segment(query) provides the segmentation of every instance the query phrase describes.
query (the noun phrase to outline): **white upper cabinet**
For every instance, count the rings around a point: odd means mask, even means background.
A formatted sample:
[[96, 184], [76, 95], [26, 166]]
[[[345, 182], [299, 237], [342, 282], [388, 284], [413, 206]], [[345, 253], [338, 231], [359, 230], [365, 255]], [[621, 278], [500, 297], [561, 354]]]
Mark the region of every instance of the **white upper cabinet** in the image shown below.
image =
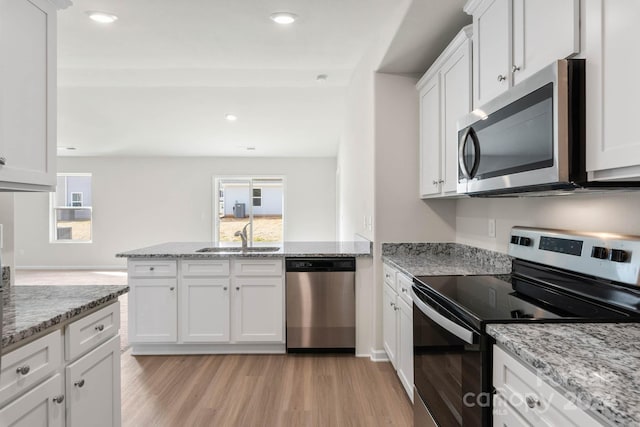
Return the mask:
[[458, 34], [417, 84], [420, 96], [420, 198], [456, 196], [458, 172], [458, 147], [457, 120], [471, 111], [472, 104], [471, 49], [471, 26], [467, 26]]
[[56, 147], [56, 9], [52, 2], [45, 0], [0, 0], [0, 190], [50, 191], [56, 185], [56, 169], [55, 165]]
[[636, 130], [637, 111], [637, 101], [640, 97], [640, 81], [636, 73], [640, 66], [640, 57], [634, 36], [640, 17], [640, 2], [636, 0], [585, 0], [585, 37], [584, 56], [586, 60], [586, 91], [588, 99], [586, 113], [586, 142], [587, 148], [586, 167], [590, 180], [640, 180], [640, 133]]
[[580, 0], [470, 0], [464, 8], [465, 12], [473, 16], [473, 59], [474, 107], [478, 108], [508, 89], [556, 60], [569, 57], [580, 51]]

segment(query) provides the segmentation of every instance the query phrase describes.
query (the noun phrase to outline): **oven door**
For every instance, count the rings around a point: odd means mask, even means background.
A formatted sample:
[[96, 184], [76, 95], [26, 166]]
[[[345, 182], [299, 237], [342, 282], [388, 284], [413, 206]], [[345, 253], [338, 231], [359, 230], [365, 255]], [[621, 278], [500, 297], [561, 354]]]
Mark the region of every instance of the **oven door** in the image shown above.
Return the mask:
[[488, 425], [490, 410], [490, 395], [488, 391], [488, 377], [486, 360], [485, 339], [476, 331], [465, 325], [452, 314], [428, 296], [413, 288], [413, 299], [414, 377], [416, 392], [434, 420], [440, 426], [477, 426]]

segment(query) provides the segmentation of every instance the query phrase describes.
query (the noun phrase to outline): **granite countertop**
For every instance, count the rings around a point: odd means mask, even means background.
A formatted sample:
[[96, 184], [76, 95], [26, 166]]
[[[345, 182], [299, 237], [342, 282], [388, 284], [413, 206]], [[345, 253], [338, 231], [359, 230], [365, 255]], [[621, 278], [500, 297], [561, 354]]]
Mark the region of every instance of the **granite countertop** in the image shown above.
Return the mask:
[[119, 296], [129, 291], [129, 286], [99, 285], [81, 285], [77, 286], [10, 286], [2, 291], [3, 313], [3, 323], [1, 347], [3, 354], [10, 346], [9, 351], [19, 346], [20, 342], [47, 330], [67, 323], [75, 318], [96, 307], [112, 302]]
[[415, 277], [420, 276], [459, 275], [504, 274], [511, 274], [511, 257], [505, 254], [456, 243], [383, 243], [382, 248], [382, 257], [384, 261], [390, 263], [405, 274]]
[[545, 323], [547, 324], [523, 324], [487, 325], [487, 331], [503, 347], [507, 349], [536, 371], [546, 382], [561, 388], [568, 399], [600, 419], [604, 419], [613, 425], [640, 426], [640, 324], [583, 323], [563, 324]]
[[200, 259], [242, 257], [323, 257], [329, 256], [334, 257], [354, 257], [371, 256], [371, 241], [356, 241], [354, 242], [287, 242], [277, 245], [270, 245], [279, 247], [278, 251], [262, 252], [212, 252], [199, 253], [195, 251], [203, 248], [216, 246], [211, 242], [171, 242], [129, 251], [116, 254], [116, 257], [135, 258], [177, 258]]

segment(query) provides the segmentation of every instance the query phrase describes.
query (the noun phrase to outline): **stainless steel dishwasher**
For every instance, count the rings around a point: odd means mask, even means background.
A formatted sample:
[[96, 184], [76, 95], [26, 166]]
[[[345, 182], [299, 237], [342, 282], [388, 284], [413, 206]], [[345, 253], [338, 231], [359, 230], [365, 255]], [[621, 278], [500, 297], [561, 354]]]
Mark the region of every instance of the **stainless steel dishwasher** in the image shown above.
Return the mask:
[[286, 311], [287, 351], [322, 351], [355, 352], [355, 258], [286, 258]]

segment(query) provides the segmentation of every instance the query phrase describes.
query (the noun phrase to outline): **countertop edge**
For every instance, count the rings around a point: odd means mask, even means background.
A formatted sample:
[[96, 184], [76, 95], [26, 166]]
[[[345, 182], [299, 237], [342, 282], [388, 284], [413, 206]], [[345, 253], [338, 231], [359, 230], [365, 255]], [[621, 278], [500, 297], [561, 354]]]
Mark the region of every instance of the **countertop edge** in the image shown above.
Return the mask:
[[566, 398], [591, 415], [594, 419], [607, 422], [613, 425], [621, 425], [615, 420], [623, 420], [634, 423], [640, 423], [640, 420], [631, 419], [625, 414], [608, 405], [601, 399], [590, 392], [588, 388], [581, 386], [569, 377], [560, 373], [557, 369], [540, 357], [535, 355], [518, 345], [518, 339], [508, 336], [495, 329], [501, 324], [487, 324], [486, 331], [500, 345], [527, 367], [535, 371], [536, 375], [553, 388], [557, 390]]
[[71, 321], [76, 318], [83, 317], [84, 314], [94, 309], [115, 300], [120, 296], [130, 291], [129, 285], [112, 285], [119, 289], [74, 308], [57, 314], [49, 319], [39, 322], [6, 337], [2, 336], [1, 346], [3, 355], [7, 349], [10, 351], [20, 347], [20, 343], [35, 335], [42, 335], [48, 331]]

